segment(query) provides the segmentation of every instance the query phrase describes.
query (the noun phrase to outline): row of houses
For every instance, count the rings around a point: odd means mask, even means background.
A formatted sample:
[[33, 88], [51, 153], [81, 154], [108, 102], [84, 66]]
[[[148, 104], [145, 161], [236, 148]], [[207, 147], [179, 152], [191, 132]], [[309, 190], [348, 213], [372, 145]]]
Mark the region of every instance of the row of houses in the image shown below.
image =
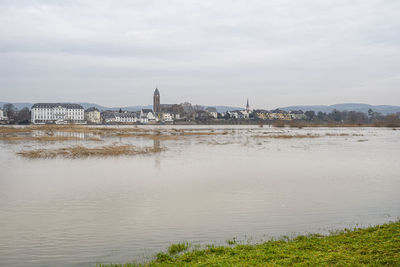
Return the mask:
[[[154, 113], [152, 109], [142, 109], [142, 110], [135, 112], [123, 111], [125, 112], [108, 111], [104, 111], [100, 113], [100, 117], [102, 118], [102, 122], [106, 124], [113, 124], [124, 123], [128, 124], [133, 123], [147, 124], [164, 123], [171, 123], [177, 120], [181, 119], [180, 113], [176, 113], [162, 112], [158, 114]], [[88, 122], [95, 123], [91, 120], [87, 119]]]
[[[249, 119], [272, 120], [299, 120], [306, 119], [305, 114], [301, 111], [294, 111], [288, 112], [281, 110], [275, 110], [271, 111], [265, 110], [250, 110], [247, 105], [246, 109], [229, 111], [222, 113], [218, 113], [215, 107], [202, 108], [196, 107], [190, 116], [182, 116], [182, 112], [172, 112], [180, 109], [174, 109], [170, 108], [171, 112], [162, 111], [156, 113], [151, 109], [143, 109], [137, 112], [119, 111], [100, 111], [94, 107], [85, 110], [80, 104], [58, 103], [37, 103], [32, 106], [31, 111], [31, 121], [35, 124], [44, 124], [48, 123], [63, 124], [73, 123], [76, 124], [144, 124], [171, 123], [177, 120], [186, 119], [200, 120], [235, 119], [244, 120]], [[0, 109], [0, 120], [4, 119], [4, 115]]]
[[261, 120], [284, 120], [288, 121], [293, 120], [303, 120], [307, 118], [305, 114], [301, 111], [289, 111], [289, 112], [281, 110], [267, 111], [269, 110], [235, 110], [233, 111], [229, 111], [222, 113], [221, 112], [221, 117], [225, 118], [238, 119], [242, 119], [246, 120], [251, 118]]
[[150, 109], [143, 109], [137, 112], [107, 111], [100, 112], [97, 108], [93, 107], [86, 110], [79, 104], [59, 103], [37, 103], [32, 106], [31, 111], [31, 122], [35, 124], [45, 124], [49, 123], [62, 124], [67, 124], [71, 123], [78, 124], [127, 124], [142, 123], [140, 124], [156, 123], [160, 121], [165, 122], [173, 122], [174, 119], [179, 119], [179, 115], [173, 115], [166, 113], [161, 114], [160, 118]]
[[154, 123], [158, 122], [158, 118], [155, 115], [151, 109], [142, 109], [141, 111], [135, 112], [125, 112], [105, 111], [100, 113], [101, 118], [103, 119], [103, 123], [108, 124], [130, 124], [139, 123], [143, 124]]
[[255, 118], [262, 120], [284, 120], [288, 121], [293, 120], [303, 120], [307, 118], [303, 111], [294, 111], [274, 110], [270, 111], [266, 110], [254, 110], [253, 113]]

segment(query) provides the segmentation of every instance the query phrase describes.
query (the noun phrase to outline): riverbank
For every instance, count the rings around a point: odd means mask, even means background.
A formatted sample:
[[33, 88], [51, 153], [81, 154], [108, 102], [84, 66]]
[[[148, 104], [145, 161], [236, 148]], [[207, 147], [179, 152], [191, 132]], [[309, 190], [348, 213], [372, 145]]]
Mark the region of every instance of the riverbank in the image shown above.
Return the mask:
[[393, 121], [378, 121], [366, 123], [337, 122], [327, 121], [318, 121], [296, 120], [269, 120], [247, 119], [232, 119], [228, 120], [222, 119], [217, 120], [201, 121], [176, 121], [169, 123], [155, 123], [143, 124], [138, 122], [136, 123], [119, 123], [97, 124], [51, 124], [53, 123], [45, 124], [34, 124], [30, 123], [18, 124], [0, 124], [4, 127], [25, 126], [29, 127], [30, 126], [36, 127], [45, 126], [78, 126], [83, 127], [87, 126], [94, 127], [129, 126], [219, 126], [234, 125], [265, 126], [301, 128], [307, 127], [346, 128], [350, 127], [355, 128], [377, 127], [378, 128], [384, 127], [393, 128], [400, 128], [400, 120], [396, 119]]
[[184, 243], [171, 245], [167, 253], [158, 253], [155, 260], [144, 265], [129, 263], [121, 265], [115, 264], [107, 265], [99, 264], [98, 267], [113, 267], [122, 266], [126, 267], [137, 266], [293, 266], [329, 266], [333, 265], [344, 266], [359, 266], [363, 265], [382, 266], [400, 266], [400, 221], [362, 229], [345, 230], [326, 236], [316, 234], [305, 236], [299, 236], [293, 239], [283, 238], [279, 240], [272, 240], [261, 244], [251, 245], [236, 244], [234, 240], [228, 242], [229, 246], [210, 246], [206, 249], [195, 249], [190, 251], [190, 246]]

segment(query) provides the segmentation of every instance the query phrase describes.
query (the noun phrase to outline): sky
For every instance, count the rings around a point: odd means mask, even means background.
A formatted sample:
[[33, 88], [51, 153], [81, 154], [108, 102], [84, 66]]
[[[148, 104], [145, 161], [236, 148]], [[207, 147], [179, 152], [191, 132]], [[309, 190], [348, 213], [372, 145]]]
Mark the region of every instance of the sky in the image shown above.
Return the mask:
[[248, 97], [252, 108], [273, 108], [291, 105], [351, 103], [385, 104], [400, 105], [400, 1], [396, 0], [313, 0], [202, 0], [198, 1], [108, 0], [67, 1], [47, 0], [0, 0], [0, 101], [23, 102], [90, 102], [108, 106], [127, 106], [151, 104], [153, 91], [157, 85], [161, 94], [161, 103], [179, 103], [187, 101], [194, 104], [244, 106]]

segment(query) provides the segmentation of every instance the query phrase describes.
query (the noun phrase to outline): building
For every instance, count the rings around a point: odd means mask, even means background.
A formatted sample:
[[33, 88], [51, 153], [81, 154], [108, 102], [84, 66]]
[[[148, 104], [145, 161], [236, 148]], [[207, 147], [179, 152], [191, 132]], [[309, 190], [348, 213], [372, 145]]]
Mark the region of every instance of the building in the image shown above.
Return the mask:
[[75, 123], [85, 123], [84, 116], [84, 109], [81, 105], [77, 104], [63, 103], [37, 103], [32, 106], [31, 111], [31, 119], [32, 123], [37, 124], [54, 123], [58, 124]]
[[[170, 121], [169, 117], [171, 117], [172, 121], [176, 119], [180, 119], [185, 116], [185, 112], [184, 108], [182, 104], [161, 104], [160, 99], [160, 93], [157, 87], [154, 92], [153, 99], [153, 115], [154, 115], [156, 119], [155, 120], [158, 121], [166, 121], [164, 122]], [[143, 118], [142, 120], [144, 121], [147, 119]], [[150, 119], [150, 122], [154, 120]], [[147, 111], [146, 114], [148, 113]]]
[[138, 121], [138, 117], [136, 113], [134, 112], [126, 112], [128, 111], [122, 112], [110, 111], [106, 111], [101, 113], [101, 115], [103, 123], [108, 124], [133, 124], [137, 122]]
[[243, 119], [248, 119], [250, 118], [250, 114], [251, 112], [249, 104], [249, 100], [247, 99], [246, 107], [245, 110], [241, 110], [241, 112]]
[[96, 108], [94, 107], [88, 108], [90, 109], [85, 110], [85, 120], [90, 124], [101, 124], [101, 115], [100, 111]]
[[242, 115], [241, 111], [237, 110], [233, 110], [235, 111], [228, 111], [227, 113], [229, 114], [230, 118], [236, 119], [240, 119], [242, 116]]
[[4, 122], [8, 120], [8, 119], [5, 115], [3, 110], [1, 108], [0, 111], [0, 121], [3, 121]]
[[106, 124], [112, 124], [116, 123], [116, 117], [114, 113], [115, 112], [109, 111], [103, 111], [105, 112], [101, 112], [101, 114], [102, 122]]
[[288, 113], [284, 111], [278, 110], [274, 110], [276, 111], [272, 111], [269, 115], [269, 119], [274, 120], [284, 120], [288, 121], [292, 120], [292, 118], [289, 113]]
[[155, 123], [157, 120], [157, 118], [151, 109], [142, 109], [140, 115], [140, 123], [144, 124], [151, 123]]
[[258, 110], [254, 110], [255, 116], [258, 119], [265, 120], [269, 119], [269, 116], [270, 112], [266, 110], [261, 110], [262, 109]]
[[241, 115], [240, 117], [244, 119], [249, 119], [250, 115], [250, 112], [247, 108], [246, 110], [242, 110], [240, 111]]
[[161, 120], [165, 122], [173, 122], [173, 115], [172, 117], [171, 113], [162, 113]]
[[290, 111], [290, 117], [291, 115], [292, 119], [299, 120], [303, 120], [307, 119], [307, 117], [304, 113], [303, 111], [299, 110], [297, 111]]
[[115, 113], [115, 120], [117, 123], [130, 124], [135, 123], [137, 122], [137, 118], [136, 113], [130, 112], [125, 112], [121, 113]]
[[153, 110], [155, 114], [157, 114], [161, 111], [160, 108], [160, 93], [157, 87], [154, 92], [153, 99]]
[[219, 118], [218, 117], [218, 113], [216, 108], [214, 107], [208, 107], [205, 109], [208, 114], [215, 119]]

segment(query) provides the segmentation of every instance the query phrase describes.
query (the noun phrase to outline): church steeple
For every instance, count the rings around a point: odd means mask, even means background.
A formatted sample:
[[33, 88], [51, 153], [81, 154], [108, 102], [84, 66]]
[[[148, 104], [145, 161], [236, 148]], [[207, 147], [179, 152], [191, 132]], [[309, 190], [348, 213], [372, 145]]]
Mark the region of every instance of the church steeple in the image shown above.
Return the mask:
[[246, 110], [249, 111], [249, 100], [247, 98]]
[[160, 111], [160, 93], [157, 87], [154, 92], [153, 99], [153, 110], [155, 113], [159, 113]]

